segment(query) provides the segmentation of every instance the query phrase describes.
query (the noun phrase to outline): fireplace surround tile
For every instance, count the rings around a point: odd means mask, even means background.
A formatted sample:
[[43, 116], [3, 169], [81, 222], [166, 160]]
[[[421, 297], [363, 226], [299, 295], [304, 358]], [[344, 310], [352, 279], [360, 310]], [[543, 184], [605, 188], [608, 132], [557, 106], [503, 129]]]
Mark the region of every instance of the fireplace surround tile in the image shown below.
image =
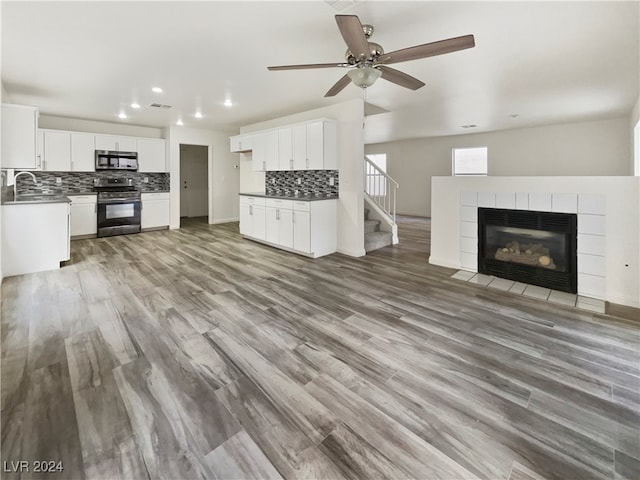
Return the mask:
[[565, 292], [555, 291], [557, 290], [551, 290], [548, 299], [549, 302], [556, 303], [569, 306], [575, 306], [577, 299], [577, 295]]
[[465, 222], [469, 222], [476, 223], [477, 221], [477, 207], [473, 206], [461, 206], [461, 220]]
[[551, 292], [551, 289], [537, 286], [533, 285], [527, 285], [522, 294], [525, 296], [542, 300], [547, 300]]
[[541, 193], [538, 192], [534, 193], [529, 193], [529, 210], [538, 211], [545, 211], [550, 212], [552, 207], [552, 197], [551, 193]]
[[496, 208], [496, 194], [493, 192], [478, 192], [478, 207]]
[[477, 206], [478, 204], [477, 192], [461, 191], [460, 193], [461, 201], [461, 205], [466, 206]]
[[580, 253], [578, 255], [578, 263], [580, 266], [580, 272], [586, 274], [604, 277], [606, 273], [606, 264], [604, 256], [592, 255]]
[[591, 275], [580, 272], [578, 274], [578, 293], [583, 296], [593, 297], [599, 299], [604, 299], [605, 289], [605, 278], [600, 276]]
[[516, 194], [508, 192], [496, 192], [496, 208], [512, 209], [516, 209]]
[[465, 237], [472, 238], [477, 240], [478, 229], [477, 226], [477, 221], [475, 222], [461, 222], [461, 229], [460, 233], [461, 237]]
[[606, 217], [602, 215], [584, 214], [578, 214], [578, 233], [589, 234], [603, 236], [606, 234]]
[[556, 193], [552, 193], [552, 212], [565, 213], [577, 213], [578, 194]]
[[516, 282], [515, 282], [511, 280], [500, 278], [495, 278], [488, 286], [499, 290], [508, 291], [513, 287]]
[[605, 215], [606, 211], [606, 205], [604, 197], [600, 195], [580, 194], [578, 197], [578, 213], [601, 215]]
[[577, 253], [580, 254], [580, 253], [593, 255], [604, 256], [606, 255], [606, 244], [604, 236], [578, 233], [577, 246]]
[[516, 193], [516, 204], [515, 209], [522, 210], [529, 210], [529, 194], [524, 192], [520, 192]]

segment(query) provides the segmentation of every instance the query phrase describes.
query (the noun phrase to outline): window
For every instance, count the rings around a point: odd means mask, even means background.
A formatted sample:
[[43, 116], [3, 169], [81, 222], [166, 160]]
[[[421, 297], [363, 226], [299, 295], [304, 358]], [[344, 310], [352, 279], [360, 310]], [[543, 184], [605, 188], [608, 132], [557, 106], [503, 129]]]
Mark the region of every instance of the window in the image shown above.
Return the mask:
[[477, 147], [475, 148], [454, 148], [452, 151], [452, 170], [454, 176], [461, 175], [482, 175], [486, 176], [488, 172], [487, 161], [487, 147]]

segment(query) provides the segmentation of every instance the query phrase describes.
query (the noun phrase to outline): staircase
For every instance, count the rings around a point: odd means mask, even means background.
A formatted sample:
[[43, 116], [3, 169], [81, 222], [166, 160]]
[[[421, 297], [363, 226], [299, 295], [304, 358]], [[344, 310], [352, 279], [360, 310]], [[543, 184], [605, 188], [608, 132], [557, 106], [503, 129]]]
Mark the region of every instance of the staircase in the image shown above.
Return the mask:
[[[396, 192], [399, 186], [397, 182], [365, 156], [364, 171], [364, 200], [369, 208], [365, 207], [365, 226], [364, 231], [365, 239], [365, 251], [369, 252], [389, 245], [398, 243], [397, 226], [395, 221], [396, 211]], [[376, 218], [370, 218], [371, 213]]]
[[380, 228], [381, 220], [369, 219], [369, 215], [370, 209], [365, 208], [365, 221], [364, 229], [365, 241], [364, 245], [366, 253], [392, 244], [392, 239], [393, 235], [391, 232], [381, 231]]

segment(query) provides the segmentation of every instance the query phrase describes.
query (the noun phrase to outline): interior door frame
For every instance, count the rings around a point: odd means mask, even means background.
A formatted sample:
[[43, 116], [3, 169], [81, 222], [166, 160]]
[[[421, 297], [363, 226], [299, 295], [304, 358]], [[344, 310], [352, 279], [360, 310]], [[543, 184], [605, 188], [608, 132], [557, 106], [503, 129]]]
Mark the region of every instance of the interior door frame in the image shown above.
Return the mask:
[[[182, 151], [181, 147], [184, 145], [206, 147], [207, 149], [207, 214], [208, 224], [213, 224], [213, 207], [212, 203], [213, 199], [212, 156], [212, 144], [207, 144], [195, 142], [180, 142], [178, 145], [178, 166], [177, 171], [179, 176], [178, 183], [180, 188], [182, 188], [181, 165], [182, 167]], [[180, 212], [181, 195], [180, 192], [177, 196], [178, 206], [178, 212]], [[179, 223], [181, 218], [179, 217]]]

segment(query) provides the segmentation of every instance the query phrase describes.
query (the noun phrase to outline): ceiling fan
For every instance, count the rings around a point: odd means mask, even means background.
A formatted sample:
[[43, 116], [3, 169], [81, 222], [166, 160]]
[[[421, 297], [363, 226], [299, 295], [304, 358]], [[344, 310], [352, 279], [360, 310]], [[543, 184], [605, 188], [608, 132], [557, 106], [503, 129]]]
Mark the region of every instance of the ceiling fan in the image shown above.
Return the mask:
[[267, 69], [271, 71], [344, 67], [349, 68], [348, 72], [333, 85], [324, 97], [333, 97], [341, 91], [351, 82], [362, 88], [366, 88], [372, 85], [380, 77], [386, 80], [415, 91], [425, 85], [423, 82], [405, 73], [387, 66], [387, 65], [439, 55], [475, 47], [474, 35], [467, 35], [415, 46], [386, 53], [378, 43], [368, 41], [375, 29], [370, 25], [362, 25], [357, 15], [335, 15], [336, 22], [348, 49], [345, 55], [346, 62], [338, 63], [306, 64], [296, 65], [271, 66]]

